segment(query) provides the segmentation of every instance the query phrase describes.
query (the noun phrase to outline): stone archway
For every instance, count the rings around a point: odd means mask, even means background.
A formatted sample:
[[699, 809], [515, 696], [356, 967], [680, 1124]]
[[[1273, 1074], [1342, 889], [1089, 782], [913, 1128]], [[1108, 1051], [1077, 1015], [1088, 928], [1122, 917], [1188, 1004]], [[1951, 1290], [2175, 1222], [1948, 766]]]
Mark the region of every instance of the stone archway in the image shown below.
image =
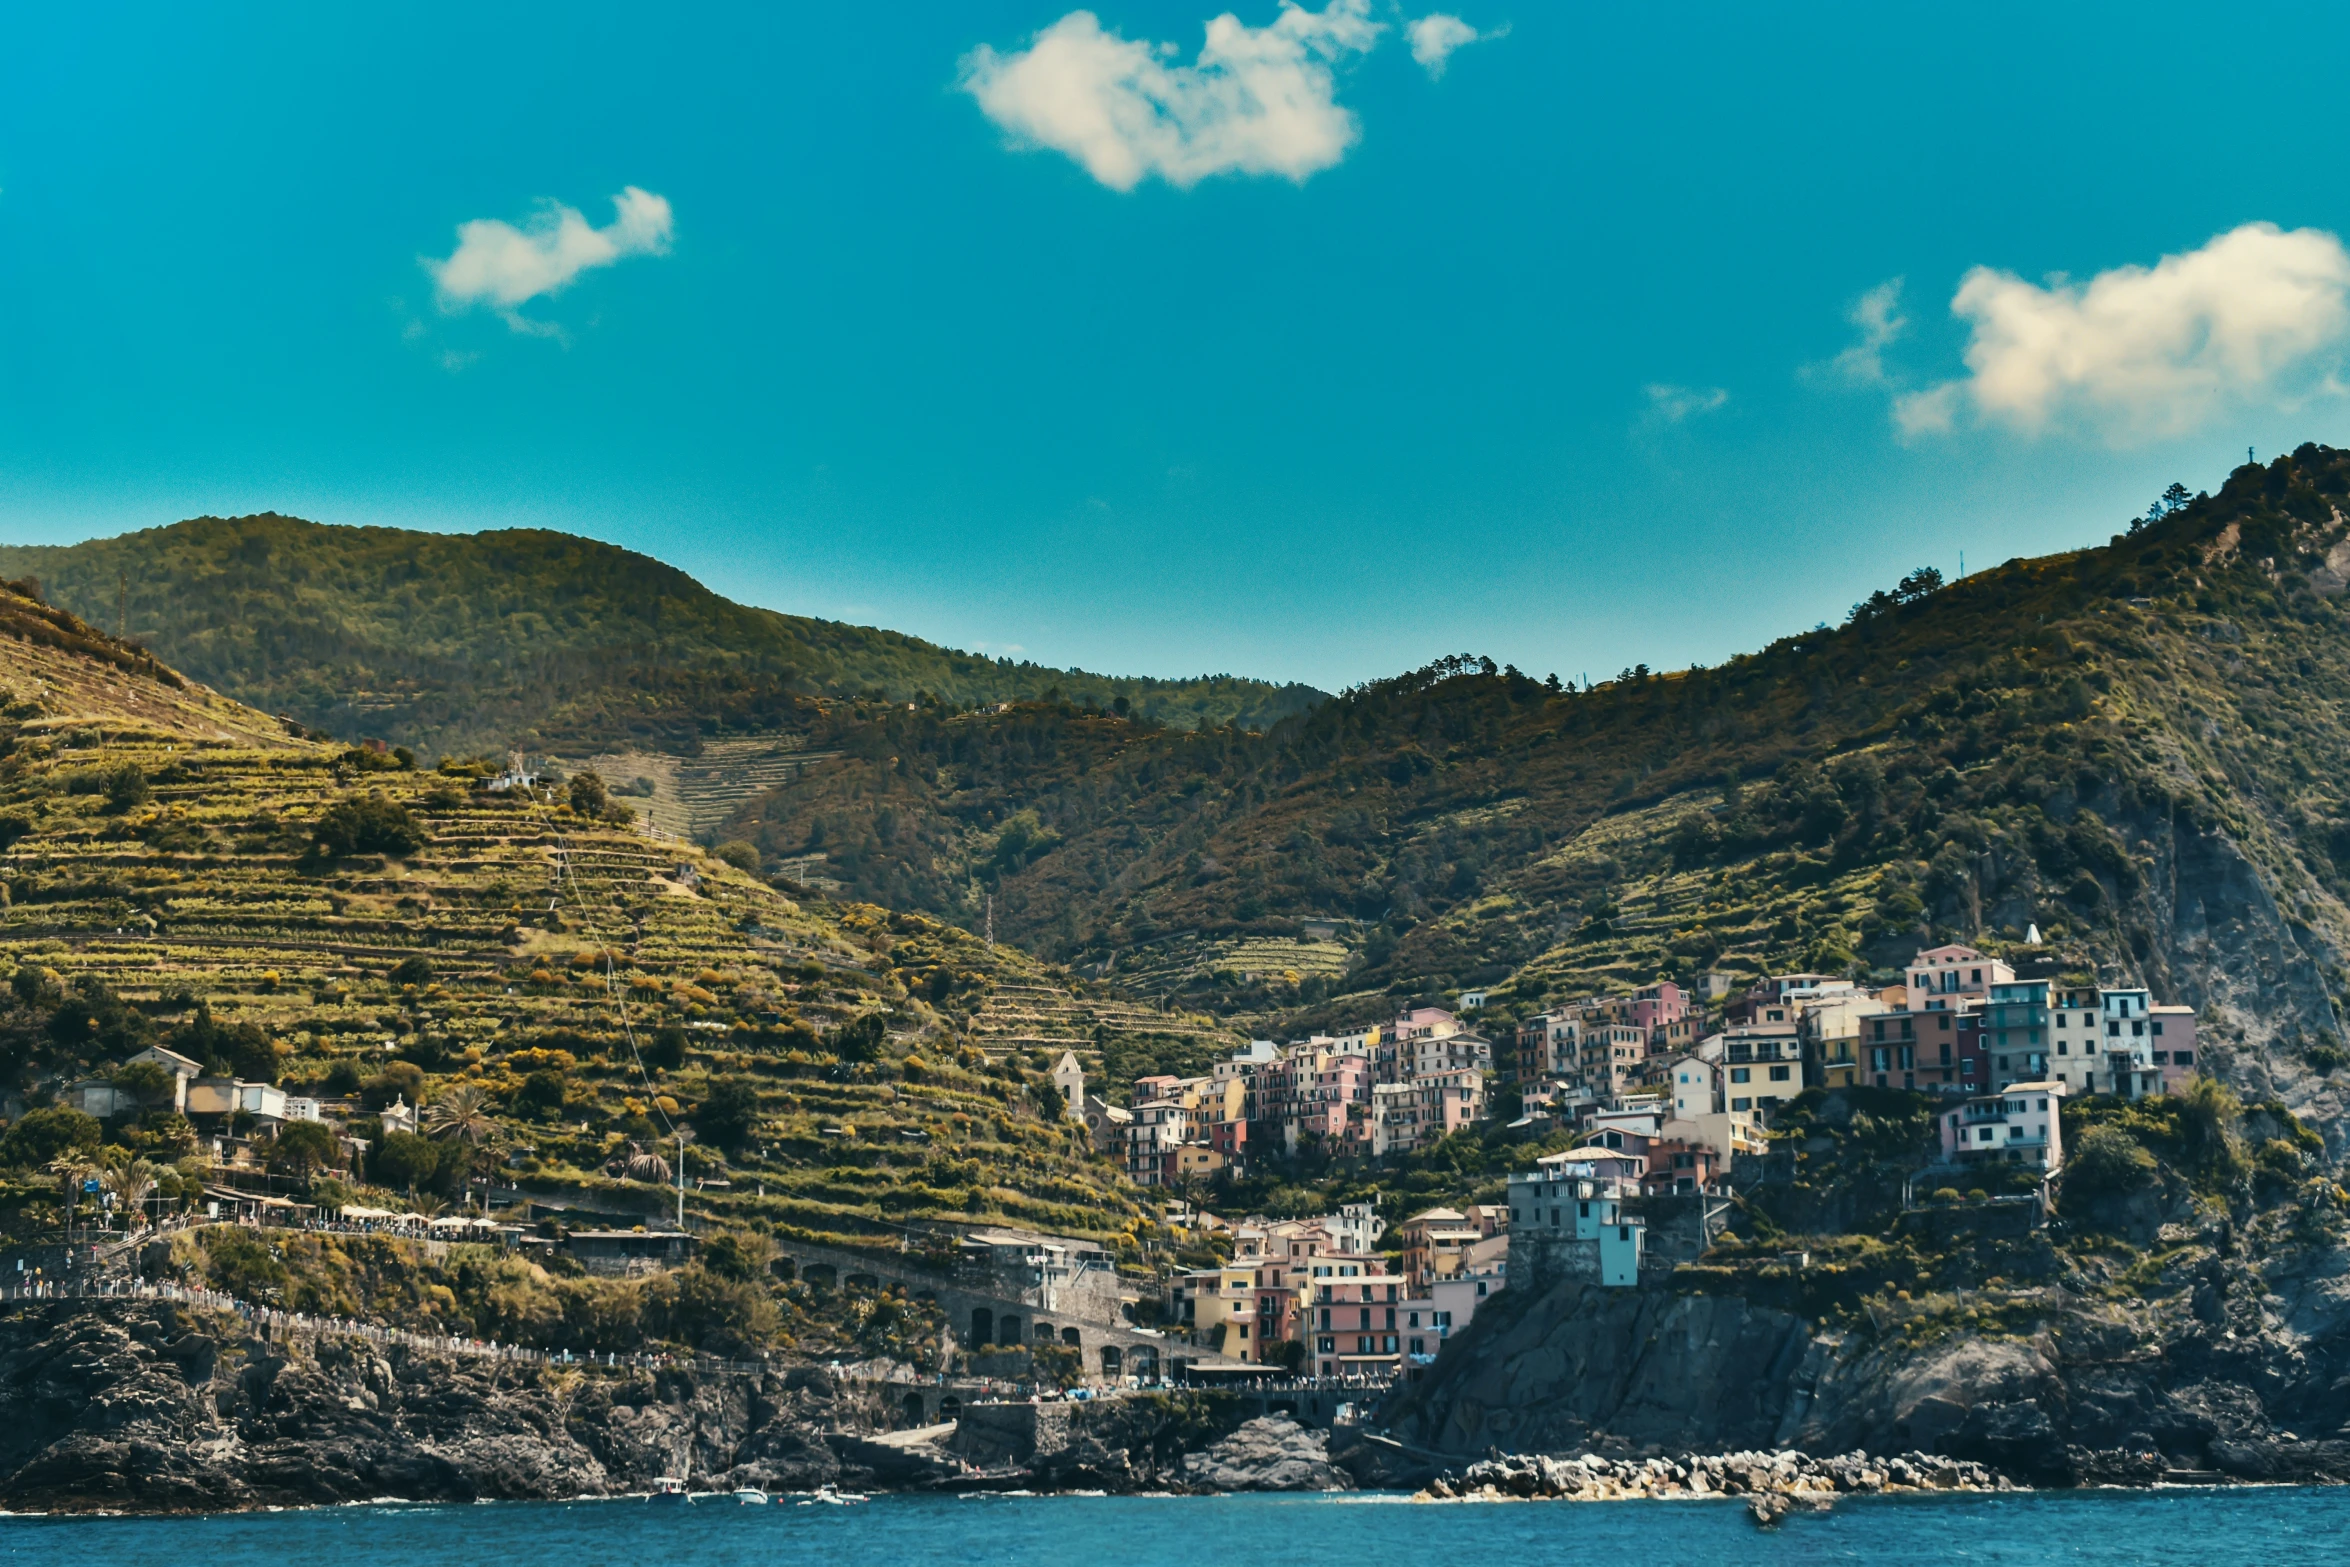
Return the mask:
[[969, 1343], [974, 1348], [981, 1348], [992, 1344], [994, 1328], [993, 1315], [988, 1307], [975, 1307], [971, 1314], [971, 1331]]
[[904, 1428], [918, 1428], [926, 1423], [926, 1411], [923, 1396], [918, 1392], [911, 1392], [905, 1395], [901, 1405], [901, 1417]]
[[1082, 1348], [1082, 1337], [1078, 1328], [1071, 1326], [1063, 1329], [1061, 1335], [1062, 1342], [1067, 1346], [1073, 1348]]
[[1103, 1376], [1109, 1379], [1115, 1379], [1123, 1375], [1123, 1352], [1119, 1345], [1105, 1344], [1099, 1348], [1100, 1369]]
[[1037, 1343], [1053, 1343], [1056, 1337], [1054, 1327], [1048, 1322], [1040, 1320], [1034, 1324], [1034, 1337]]
[[998, 1322], [997, 1342], [999, 1346], [1016, 1347], [1024, 1344], [1022, 1320], [1015, 1315], [1005, 1314]]

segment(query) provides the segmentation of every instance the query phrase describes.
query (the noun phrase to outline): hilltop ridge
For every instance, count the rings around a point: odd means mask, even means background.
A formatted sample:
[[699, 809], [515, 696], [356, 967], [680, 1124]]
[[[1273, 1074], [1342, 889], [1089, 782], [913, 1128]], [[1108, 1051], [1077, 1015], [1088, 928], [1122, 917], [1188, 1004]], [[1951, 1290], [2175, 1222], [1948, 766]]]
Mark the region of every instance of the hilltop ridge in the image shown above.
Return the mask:
[[907, 635], [734, 604], [663, 561], [594, 540], [536, 528], [449, 535], [380, 527], [340, 527], [264, 513], [240, 518], [207, 517], [69, 546], [0, 546], [0, 575], [37, 579], [49, 599], [134, 641], [240, 701], [349, 738], [378, 737], [425, 752], [635, 746], [689, 755], [705, 736], [793, 731], [813, 722], [827, 700], [937, 701], [960, 707], [1054, 695], [1169, 725], [1268, 724], [1323, 697], [1314, 688], [1211, 675], [1185, 679], [1098, 675], [949, 650]]
[[1791, 636], [1713, 669], [1625, 673], [1581, 692], [1463, 657], [1354, 690], [1259, 734], [1154, 734], [1061, 703], [960, 717], [880, 712], [822, 733], [837, 756], [745, 805], [735, 829], [781, 863], [969, 923], [985, 890], [999, 928], [1055, 957], [1238, 1013], [1373, 1018], [1396, 997], [1483, 988], [1500, 1014], [1669, 974], [1883, 970], [1917, 945], [1952, 938], [2015, 951], [2037, 925], [2046, 966], [2132, 977], [2207, 1011], [2246, 1085], [2335, 1115], [2350, 932], [2349, 686], [2350, 454], [2308, 444], [2093, 548], [2011, 562], [1946, 585], [1927, 572], [1858, 606], [1845, 625]]

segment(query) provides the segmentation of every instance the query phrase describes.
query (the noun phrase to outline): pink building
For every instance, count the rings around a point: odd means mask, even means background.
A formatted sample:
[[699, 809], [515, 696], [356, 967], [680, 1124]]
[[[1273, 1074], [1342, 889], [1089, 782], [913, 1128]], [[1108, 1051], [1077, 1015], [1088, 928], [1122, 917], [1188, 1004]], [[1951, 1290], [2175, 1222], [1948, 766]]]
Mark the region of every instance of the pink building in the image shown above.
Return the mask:
[[1907, 967], [1906, 986], [1909, 1007], [1916, 1011], [1962, 1010], [1962, 1001], [1986, 1001], [1992, 986], [2010, 983], [2015, 979], [2011, 966], [1970, 947], [1954, 944], [1920, 951]]
[[1670, 1024], [1682, 1021], [1689, 1016], [1689, 997], [1671, 980], [1633, 992], [1625, 1020], [1634, 1026], [1651, 1033]]

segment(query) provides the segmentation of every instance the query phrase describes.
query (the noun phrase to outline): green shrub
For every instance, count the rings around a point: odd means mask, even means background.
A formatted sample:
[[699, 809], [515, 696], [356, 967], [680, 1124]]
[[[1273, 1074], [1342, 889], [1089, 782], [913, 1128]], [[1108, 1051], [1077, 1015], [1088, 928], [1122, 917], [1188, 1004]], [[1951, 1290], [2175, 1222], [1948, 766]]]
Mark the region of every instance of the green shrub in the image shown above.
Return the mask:
[[2100, 1125], [2087, 1128], [2074, 1139], [2060, 1175], [2063, 1194], [2090, 1197], [2118, 1194], [2142, 1189], [2154, 1182], [2157, 1160], [2130, 1135], [2117, 1127]]
[[328, 808], [322, 815], [313, 837], [321, 850], [332, 858], [364, 853], [395, 855], [413, 852], [424, 844], [426, 836], [405, 807], [377, 792], [363, 797], [349, 797]]
[[55, 1159], [73, 1152], [93, 1152], [98, 1148], [102, 1134], [101, 1124], [93, 1117], [72, 1107], [56, 1106], [31, 1110], [17, 1120], [0, 1139], [0, 1163], [35, 1170]]

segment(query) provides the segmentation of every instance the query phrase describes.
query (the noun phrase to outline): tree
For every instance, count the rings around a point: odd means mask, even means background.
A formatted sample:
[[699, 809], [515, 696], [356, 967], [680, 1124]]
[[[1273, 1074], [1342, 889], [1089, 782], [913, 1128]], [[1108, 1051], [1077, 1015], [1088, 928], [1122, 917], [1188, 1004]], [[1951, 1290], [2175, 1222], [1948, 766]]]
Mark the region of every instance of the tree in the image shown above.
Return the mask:
[[592, 819], [601, 819], [611, 802], [602, 778], [592, 771], [582, 771], [572, 778], [568, 787], [568, 798], [571, 808], [580, 815]]
[[414, 1108], [421, 1102], [424, 1084], [424, 1071], [411, 1061], [392, 1061], [362, 1085], [362, 1103], [368, 1110], [379, 1110], [388, 1107], [398, 1100]]
[[422, 1128], [436, 1138], [459, 1141], [478, 1146], [486, 1142], [495, 1134], [496, 1124], [489, 1111], [486, 1092], [477, 1085], [462, 1083], [447, 1089], [427, 1107], [422, 1118]]
[[675, 1070], [683, 1064], [687, 1042], [685, 1031], [677, 1024], [666, 1024], [659, 1029], [641, 1045], [641, 1057], [647, 1066], [657, 1070]]
[[117, 1068], [112, 1075], [112, 1082], [117, 1091], [131, 1095], [141, 1108], [152, 1108], [170, 1099], [173, 1095], [176, 1078], [174, 1073], [153, 1060], [136, 1060]]
[[158, 1167], [144, 1159], [138, 1159], [107, 1170], [100, 1176], [103, 1186], [124, 1212], [126, 1227], [138, 1227], [147, 1223], [146, 1203], [156, 1189]]
[[84, 1185], [97, 1173], [97, 1167], [90, 1154], [76, 1147], [50, 1160], [43, 1169], [59, 1181], [63, 1222], [70, 1225], [81, 1198]]
[[101, 778], [101, 789], [109, 811], [119, 814], [146, 802], [150, 795], [150, 786], [145, 774], [135, 763], [125, 762], [105, 771]]
[[317, 1121], [297, 1121], [282, 1127], [273, 1142], [268, 1157], [268, 1167], [274, 1172], [306, 1181], [321, 1171], [340, 1167], [342, 1150], [339, 1141], [328, 1127]]
[[886, 1033], [883, 1015], [879, 1012], [869, 1012], [835, 1028], [827, 1038], [827, 1046], [843, 1061], [865, 1062], [877, 1059]]
[[2143, 1188], [2153, 1181], [2157, 1166], [2154, 1157], [2123, 1130], [2112, 1126], [2091, 1126], [2073, 1139], [2061, 1175], [2061, 1194], [2088, 1198], [2121, 1194]]
[[362, 797], [349, 797], [328, 808], [321, 816], [314, 837], [321, 851], [333, 858], [369, 852], [396, 856], [412, 852], [424, 844], [426, 836], [405, 807], [376, 791]]
[[551, 1115], [561, 1111], [565, 1103], [567, 1084], [563, 1072], [550, 1068], [542, 1068], [527, 1075], [515, 1094], [515, 1107], [526, 1114]]
[[720, 860], [745, 872], [756, 873], [760, 867], [760, 858], [757, 848], [746, 842], [735, 840], [720, 845], [713, 851]]
[[446, 1195], [454, 1191], [466, 1172], [471, 1147], [461, 1142], [434, 1143], [431, 1139], [412, 1133], [394, 1132], [386, 1135], [370, 1159], [371, 1174], [378, 1183], [399, 1185], [412, 1195], [424, 1190]]
[[760, 1106], [756, 1088], [741, 1078], [725, 1078], [715, 1083], [693, 1116], [694, 1126], [711, 1142], [728, 1151], [738, 1149], [749, 1141], [759, 1126]]
[[54, 994], [58, 990], [57, 976], [50, 970], [36, 963], [27, 962], [19, 966], [11, 977], [10, 986], [19, 1003], [27, 1007], [35, 1006], [46, 996]]
[[83, 1112], [69, 1107], [55, 1106], [31, 1110], [16, 1121], [0, 1139], [0, 1162], [24, 1168], [42, 1168], [70, 1152], [91, 1153], [98, 1148], [103, 1134], [99, 1121]]
[[434, 970], [430, 960], [420, 955], [405, 959], [390, 970], [387, 979], [394, 986], [412, 986], [422, 987], [430, 985], [434, 978]]
[[2232, 1181], [2242, 1173], [2244, 1158], [2236, 1124], [2241, 1120], [2242, 1104], [2235, 1092], [2216, 1079], [2199, 1073], [2188, 1081], [2181, 1096], [2181, 1127], [2185, 1157], [2191, 1169], [2208, 1180], [2223, 1183]]

